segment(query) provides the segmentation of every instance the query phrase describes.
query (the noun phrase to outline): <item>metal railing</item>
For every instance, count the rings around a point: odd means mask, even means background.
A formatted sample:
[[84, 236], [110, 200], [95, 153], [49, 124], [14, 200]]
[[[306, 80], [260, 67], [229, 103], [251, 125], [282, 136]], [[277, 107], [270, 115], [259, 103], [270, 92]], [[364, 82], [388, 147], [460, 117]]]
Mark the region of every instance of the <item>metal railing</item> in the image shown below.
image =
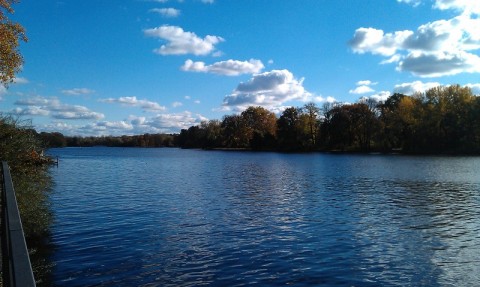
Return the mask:
[[9, 167], [7, 162], [2, 162], [2, 174], [1, 172], [2, 190], [2, 229], [1, 233], [2, 253], [2, 260], [3, 286], [17, 286], [25, 287], [36, 286], [28, 251], [26, 244], [20, 216], [12, 180]]

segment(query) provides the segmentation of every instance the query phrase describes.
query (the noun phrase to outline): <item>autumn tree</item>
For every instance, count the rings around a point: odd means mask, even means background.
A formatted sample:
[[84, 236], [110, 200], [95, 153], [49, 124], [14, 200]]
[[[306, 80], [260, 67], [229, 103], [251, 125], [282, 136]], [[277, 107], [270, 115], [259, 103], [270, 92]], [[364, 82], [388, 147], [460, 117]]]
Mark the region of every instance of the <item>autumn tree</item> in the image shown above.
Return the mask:
[[19, 24], [8, 19], [7, 15], [14, 12], [12, 5], [18, 2], [17, 0], [0, 0], [0, 83], [6, 86], [14, 80], [15, 76], [20, 70], [23, 63], [23, 58], [19, 50], [19, 45], [21, 41], [27, 42], [24, 28]]
[[277, 119], [274, 113], [269, 111], [262, 107], [258, 106], [256, 107], [250, 107], [241, 113], [241, 117], [245, 127], [246, 127], [246, 135], [249, 141], [250, 148], [256, 149], [273, 148], [276, 134], [276, 123]]

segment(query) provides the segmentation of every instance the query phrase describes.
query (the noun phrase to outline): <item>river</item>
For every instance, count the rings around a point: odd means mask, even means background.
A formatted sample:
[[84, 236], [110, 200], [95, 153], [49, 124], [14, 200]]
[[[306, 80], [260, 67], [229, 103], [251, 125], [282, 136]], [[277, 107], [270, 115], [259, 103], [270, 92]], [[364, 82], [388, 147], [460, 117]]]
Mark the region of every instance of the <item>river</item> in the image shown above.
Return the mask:
[[52, 149], [48, 153], [59, 157], [59, 166], [50, 169], [55, 185], [50, 197], [54, 221], [51, 228], [52, 261], [54, 265], [51, 284], [55, 286], [292, 286], [474, 286], [480, 283], [480, 157], [405, 156], [397, 155], [293, 154], [188, 150], [95, 147]]

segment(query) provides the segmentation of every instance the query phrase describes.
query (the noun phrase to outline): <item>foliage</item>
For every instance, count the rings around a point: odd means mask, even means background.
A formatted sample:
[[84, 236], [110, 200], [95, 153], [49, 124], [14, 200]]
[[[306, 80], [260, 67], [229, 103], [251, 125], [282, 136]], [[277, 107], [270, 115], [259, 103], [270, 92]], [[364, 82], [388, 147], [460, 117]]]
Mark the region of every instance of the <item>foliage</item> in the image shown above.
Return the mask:
[[20, 120], [11, 116], [2, 116], [0, 113], [0, 160], [4, 161], [8, 161], [13, 173], [27, 173], [35, 171], [35, 167], [40, 165], [46, 161], [48, 161], [48, 159], [42, 156], [43, 152], [43, 146], [35, 131], [28, 122]]
[[42, 156], [42, 144], [36, 133], [30, 126], [28, 122], [18, 120], [9, 116], [0, 115], [0, 161], [8, 161], [11, 172], [26, 239], [35, 276], [38, 286], [42, 285], [49, 273], [51, 268], [51, 264], [47, 263], [47, 257], [43, 253], [44, 248], [48, 243], [50, 226], [52, 221], [52, 216], [49, 205], [48, 194], [51, 184], [51, 179], [48, 173], [48, 160]]
[[13, 81], [16, 73], [20, 70], [23, 63], [23, 58], [19, 51], [19, 45], [20, 41], [26, 42], [27, 40], [24, 29], [20, 24], [13, 22], [7, 18], [7, 14], [12, 14], [14, 11], [11, 5], [19, 1], [15, 0], [0, 0], [0, 84], [7, 85]]

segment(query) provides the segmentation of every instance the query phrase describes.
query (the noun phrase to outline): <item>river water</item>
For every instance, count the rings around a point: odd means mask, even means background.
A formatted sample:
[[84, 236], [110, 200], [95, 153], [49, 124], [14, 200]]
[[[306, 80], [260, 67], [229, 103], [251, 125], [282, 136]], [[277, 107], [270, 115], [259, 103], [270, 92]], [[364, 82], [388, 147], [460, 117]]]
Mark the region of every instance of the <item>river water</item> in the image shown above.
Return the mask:
[[51, 231], [53, 272], [51, 285], [58, 286], [385, 286], [474, 286], [480, 283], [480, 157], [426, 157], [383, 155], [290, 154], [210, 151], [170, 149], [110, 148], [107, 147], [51, 149], [50, 154], [59, 157], [59, 166], [51, 169], [55, 186], [50, 198], [55, 219]]

